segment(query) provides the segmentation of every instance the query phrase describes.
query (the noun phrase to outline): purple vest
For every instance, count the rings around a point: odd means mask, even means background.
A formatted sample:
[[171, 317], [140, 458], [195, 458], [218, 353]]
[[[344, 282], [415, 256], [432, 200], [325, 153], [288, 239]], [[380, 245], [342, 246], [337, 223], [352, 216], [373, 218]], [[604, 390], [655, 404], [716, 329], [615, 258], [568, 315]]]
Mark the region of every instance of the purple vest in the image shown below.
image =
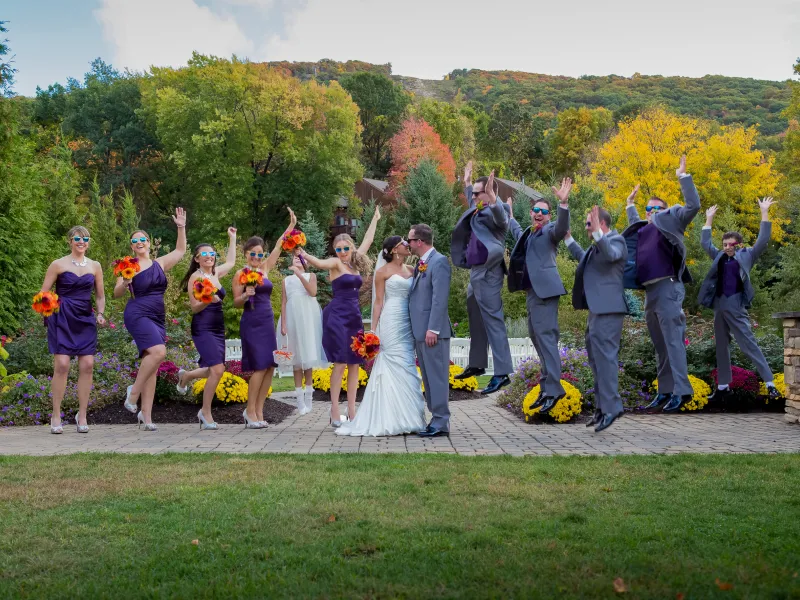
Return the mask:
[[651, 222], [639, 231], [636, 259], [636, 264], [639, 282], [644, 283], [661, 278], [676, 276], [674, 258], [675, 248]]
[[744, 288], [740, 274], [740, 268], [738, 262], [735, 258], [725, 256], [720, 259], [718, 266], [718, 276], [719, 280], [717, 288], [717, 296], [722, 295], [729, 297], [742, 292]]
[[466, 261], [468, 266], [476, 266], [485, 264], [488, 258], [488, 251], [484, 244], [479, 240], [475, 234], [471, 232], [470, 237], [466, 251]]

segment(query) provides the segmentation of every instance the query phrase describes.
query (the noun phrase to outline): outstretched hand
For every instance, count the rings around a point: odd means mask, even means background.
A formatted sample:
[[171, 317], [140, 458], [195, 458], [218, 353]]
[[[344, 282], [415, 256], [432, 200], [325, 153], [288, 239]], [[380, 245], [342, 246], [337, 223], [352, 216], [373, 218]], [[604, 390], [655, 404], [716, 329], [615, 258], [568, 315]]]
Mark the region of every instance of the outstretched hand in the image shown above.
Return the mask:
[[718, 205], [713, 205], [707, 209], [705, 213], [706, 217], [706, 225], [709, 226], [711, 225], [716, 214], [718, 210]]
[[635, 199], [638, 193], [640, 188], [640, 184], [637, 184], [634, 188], [631, 193], [628, 197], [627, 200], [627, 206], [633, 206], [635, 201]]
[[508, 199], [507, 197], [506, 203], [508, 206], [510, 210], [512, 217], [513, 215], [513, 201], [511, 197], [509, 197]]
[[556, 188], [555, 186], [552, 186], [552, 190], [555, 195], [558, 199], [561, 205], [565, 208], [567, 207], [569, 193], [570, 193], [572, 185], [572, 180], [568, 177], [562, 179], [560, 188]]
[[287, 207], [290, 217], [290, 223], [288, 229], [290, 231], [294, 229], [297, 222], [297, 219], [295, 214], [291, 208]]
[[231, 239], [235, 239], [237, 234], [237, 229], [234, 227], [229, 227], [227, 231], [230, 240]]
[[381, 218], [380, 208], [377, 204], [375, 207], [375, 212], [373, 216], [372, 221], [376, 222], [377, 221]]
[[495, 179], [494, 170], [492, 170], [486, 183], [484, 190], [488, 197], [488, 205], [493, 205], [497, 202], [497, 197], [494, 188]]
[[764, 197], [762, 200], [758, 201], [758, 204], [762, 214], [764, 216], [768, 215], [769, 209], [771, 206], [777, 202], [771, 197]]
[[464, 185], [470, 185], [471, 183], [473, 164], [472, 160], [469, 160], [465, 166], [464, 175]]
[[186, 213], [183, 208], [177, 207], [175, 210], [175, 215], [172, 216], [174, 222], [178, 228], [183, 228], [186, 224]]
[[591, 225], [589, 231], [590, 234], [600, 231], [599, 205], [594, 205], [590, 213], [590, 217]]
[[679, 167], [676, 171], [676, 175], [679, 177], [686, 174], [687, 173], [686, 166], [687, 158], [685, 154], [681, 156]]

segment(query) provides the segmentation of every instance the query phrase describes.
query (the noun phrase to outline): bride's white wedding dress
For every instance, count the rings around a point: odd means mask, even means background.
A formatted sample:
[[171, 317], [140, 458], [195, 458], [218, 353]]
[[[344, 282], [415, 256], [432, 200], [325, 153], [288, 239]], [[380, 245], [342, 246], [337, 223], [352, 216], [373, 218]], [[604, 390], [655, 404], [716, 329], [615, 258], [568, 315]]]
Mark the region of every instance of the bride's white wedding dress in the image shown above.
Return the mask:
[[396, 274], [388, 278], [385, 284], [384, 306], [381, 312], [377, 334], [380, 339], [381, 349], [374, 363], [360, 408], [352, 421], [343, 423], [336, 431], [336, 435], [365, 436], [389, 436], [417, 432], [425, 429], [424, 400], [421, 390], [421, 380], [415, 364], [414, 343], [408, 306], [408, 297], [411, 281]]

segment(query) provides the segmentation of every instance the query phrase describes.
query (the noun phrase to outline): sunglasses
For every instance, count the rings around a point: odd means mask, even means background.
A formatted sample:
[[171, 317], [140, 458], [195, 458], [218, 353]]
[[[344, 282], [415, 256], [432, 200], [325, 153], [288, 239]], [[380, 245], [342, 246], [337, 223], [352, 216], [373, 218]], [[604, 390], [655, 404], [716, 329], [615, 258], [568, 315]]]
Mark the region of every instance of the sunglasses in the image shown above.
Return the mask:
[[647, 206], [646, 207], [646, 212], [656, 211], [656, 212], [660, 211], [664, 209], [664, 207], [659, 205], [649, 205]]
[[406, 240], [402, 240], [393, 248], [397, 248], [399, 246], [409, 247], [409, 243]]
[[420, 241], [420, 238], [409, 238], [408, 241], [409, 243], [415, 241]]
[[723, 248], [735, 248], [740, 244], [737, 242], [733, 242], [729, 243], [723, 242]]
[[75, 243], [83, 241], [84, 243], [88, 243], [90, 241], [90, 237], [88, 236], [75, 236], [72, 238]]
[[199, 255], [202, 257], [214, 257], [216, 256], [216, 252], [212, 251], [204, 251], [199, 253]]
[[590, 221], [586, 221], [585, 225], [587, 228], [592, 227], [592, 222]]
[[538, 214], [540, 213], [546, 216], [550, 214], [550, 210], [537, 207], [532, 208], [532, 213]]
[[344, 246], [346, 247], [341, 247], [335, 248], [335, 252], [337, 253], [348, 252], [350, 251], [350, 246]]
[[264, 257], [266, 255], [263, 253], [250, 252], [249, 255], [251, 257], [256, 257], [260, 259]]
[[138, 238], [133, 238], [130, 240], [131, 244], [142, 243], [144, 243], [148, 241], [146, 237], [142, 237]]

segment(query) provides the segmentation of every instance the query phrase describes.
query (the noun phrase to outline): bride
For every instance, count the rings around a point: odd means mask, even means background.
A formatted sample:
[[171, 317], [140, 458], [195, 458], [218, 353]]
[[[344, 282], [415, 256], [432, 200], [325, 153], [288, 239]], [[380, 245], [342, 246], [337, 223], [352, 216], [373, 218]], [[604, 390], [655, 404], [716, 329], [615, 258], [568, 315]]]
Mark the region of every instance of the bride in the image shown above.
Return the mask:
[[391, 236], [384, 240], [383, 247], [373, 279], [373, 298], [372, 321], [373, 328], [380, 339], [381, 348], [373, 366], [361, 405], [356, 416], [352, 421], [343, 423], [336, 431], [336, 435], [365, 436], [387, 436], [418, 432], [426, 428], [424, 413], [424, 400], [421, 390], [421, 380], [415, 364], [414, 345], [408, 305], [408, 297], [413, 271], [405, 262], [410, 255], [408, 243], [399, 236]]

